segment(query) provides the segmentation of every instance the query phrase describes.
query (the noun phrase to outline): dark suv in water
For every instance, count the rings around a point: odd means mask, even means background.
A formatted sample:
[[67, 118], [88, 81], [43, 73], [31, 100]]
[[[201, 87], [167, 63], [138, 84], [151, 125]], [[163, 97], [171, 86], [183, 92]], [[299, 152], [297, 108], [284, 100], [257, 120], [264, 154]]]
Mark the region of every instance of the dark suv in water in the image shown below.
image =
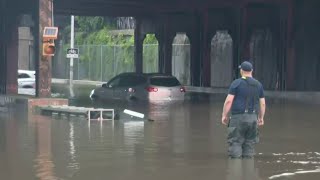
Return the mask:
[[124, 100], [128, 101], [137, 100], [142, 100], [150, 102], [159, 101], [184, 100], [185, 94], [185, 89], [180, 83], [177, 78], [171, 75], [156, 73], [123, 73], [116, 76], [106, 83], [99, 87], [91, 91], [90, 98], [93, 100]]

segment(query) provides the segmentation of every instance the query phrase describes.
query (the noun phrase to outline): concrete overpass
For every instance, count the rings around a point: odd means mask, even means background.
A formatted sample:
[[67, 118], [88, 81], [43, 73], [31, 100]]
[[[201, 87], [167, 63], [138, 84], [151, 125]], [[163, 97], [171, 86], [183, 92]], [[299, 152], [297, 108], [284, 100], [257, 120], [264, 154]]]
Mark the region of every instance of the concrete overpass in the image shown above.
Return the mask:
[[[159, 72], [172, 73], [172, 42], [176, 34], [180, 32], [186, 33], [191, 42], [191, 58], [190, 62], [191, 86], [210, 87], [212, 78], [220, 78], [220, 74], [236, 78], [238, 72], [237, 67], [240, 62], [245, 59], [251, 59], [254, 63], [257, 78], [262, 81], [266, 89], [288, 91], [292, 90], [307, 91], [320, 91], [320, 85], [320, 23], [320, 16], [318, 12], [320, 5], [319, 0], [160, 0], [56, 0], [0, 0], [0, 22], [1, 26], [0, 37], [0, 94], [17, 94], [16, 76], [18, 60], [17, 30], [21, 23], [21, 15], [26, 14], [31, 15], [32, 19], [28, 25], [32, 28], [36, 43], [35, 47], [36, 51], [35, 65], [37, 73], [37, 97], [50, 97], [51, 87], [51, 58], [41, 56], [42, 33], [43, 27], [52, 25], [52, 12], [56, 14], [95, 16], [132, 16], [136, 18], [135, 41], [135, 68], [137, 72], [142, 72], [143, 52], [143, 40], [146, 34], [150, 33], [155, 34], [159, 42]], [[210, 46], [212, 39], [218, 30], [226, 30], [233, 40], [232, 62], [217, 62], [211, 63], [210, 54]], [[268, 38], [268, 43], [260, 43], [267, 40]], [[214, 71], [215, 76], [211, 76]]]

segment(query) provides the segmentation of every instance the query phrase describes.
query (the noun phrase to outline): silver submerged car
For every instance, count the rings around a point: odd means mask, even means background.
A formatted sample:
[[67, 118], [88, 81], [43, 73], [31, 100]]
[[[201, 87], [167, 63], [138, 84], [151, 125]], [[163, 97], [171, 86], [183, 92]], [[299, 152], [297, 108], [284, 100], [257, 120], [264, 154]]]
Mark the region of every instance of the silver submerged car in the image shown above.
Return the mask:
[[165, 101], [184, 100], [185, 96], [185, 89], [179, 82], [176, 77], [170, 75], [155, 73], [123, 73], [118, 75], [111, 79], [108, 83], [102, 84], [102, 86], [95, 89], [91, 91], [90, 98], [93, 100], [103, 100], [101, 101], [110, 100], [135, 101], [140, 101], [140, 100], [152, 102]]
[[29, 95], [35, 95], [35, 73], [36, 73], [35, 71], [27, 70], [18, 70], [18, 94]]

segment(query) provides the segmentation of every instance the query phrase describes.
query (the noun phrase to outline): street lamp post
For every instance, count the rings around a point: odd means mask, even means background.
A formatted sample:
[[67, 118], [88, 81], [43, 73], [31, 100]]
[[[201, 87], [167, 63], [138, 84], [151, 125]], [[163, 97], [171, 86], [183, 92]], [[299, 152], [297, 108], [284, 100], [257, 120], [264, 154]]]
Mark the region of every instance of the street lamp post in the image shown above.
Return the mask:
[[[69, 86], [70, 94], [70, 98], [74, 98], [73, 84], [72, 80], [73, 82], [73, 68], [74, 60], [72, 56], [70, 59], [70, 66], [69, 70], [70, 74], [69, 79]], [[74, 17], [72, 14], [71, 19], [71, 40], [70, 45], [71, 43], [70, 47], [71, 46], [70, 48], [73, 49], [74, 47]]]

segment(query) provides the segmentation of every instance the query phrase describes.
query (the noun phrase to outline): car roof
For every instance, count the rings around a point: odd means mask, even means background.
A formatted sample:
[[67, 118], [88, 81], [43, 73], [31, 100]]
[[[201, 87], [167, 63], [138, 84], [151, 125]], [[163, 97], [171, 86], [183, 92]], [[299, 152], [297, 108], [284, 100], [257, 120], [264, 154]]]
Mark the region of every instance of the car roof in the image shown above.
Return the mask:
[[163, 73], [143, 73], [129, 72], [125, 72], [120, 74], [117, 76], [130, 75], [139, 75], [147, 77], [173, 77], [175, 76]]
[[35, 74], [35, 71], [29, 70], [18, 70], [18, 73], [34, 74], [33, 75]]
[[171, 77], [173, 76], [168, 74], [162, 73], [144, 73], [148, 76], [166, 76]]
[[118, 76], [127, 75], [143, 75], [143, 73], [129, 72], [124, 72], [119, 74], [118, 75]]

